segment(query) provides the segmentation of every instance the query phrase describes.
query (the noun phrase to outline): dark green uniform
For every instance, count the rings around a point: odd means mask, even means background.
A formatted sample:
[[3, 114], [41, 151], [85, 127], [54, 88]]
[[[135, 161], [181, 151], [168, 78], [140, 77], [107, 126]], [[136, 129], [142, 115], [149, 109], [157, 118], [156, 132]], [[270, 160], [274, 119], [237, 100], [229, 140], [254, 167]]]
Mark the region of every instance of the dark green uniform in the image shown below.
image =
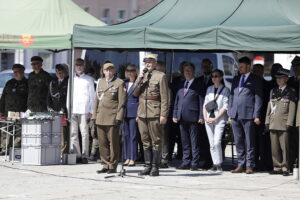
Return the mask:
[[19, 81], [13, 78], [7, 82], [3, 90], [3, 91], [0, 102], [0, 113], [3, 113], [6, 117], [8, 112], [8, 111], [19, 112], [24, 112], [27, 110], [27, 106], [28, 86], [28, 82], [26, 78], [23, 78], [23, 79]]
[[[13, 78], [7, 82], [3, 90], [3, 92], [0, 101], [0, 113], [4, 113], [2, 114], [7, 117], [8, 111], [19, 112], [25, 112], [27, 109], [28, 84], [28, 82], [26, 78], [21, 79], [23, 80], [17, 80]], [[2, 141], [1, 144], [2, 149], [6, 148], [5, 147], [6, 134], [1, 134]], [[17, 136], [15, 139], [16, 144], [15, 145], [16, 147], [20, 146], [20, 133], [18, 134], [17, 132]], [[11, 142], [10, 140], [9, 147]]]
[[269, 125], [271, 141], [272, 152], [272, 156], [274, 171], [289, 171], [289, 132], [291, 128], [295, 124], [296, 108], [296, 90], [287, 86], [281, 93], [279, 88], [274, 88], [271, 92], [266, 117], [266, 125]]
[[107, 82], [106, 79], [101, 79], [98, 81], [98, 85], [96, 93], [97, 94], [94, 106], [93, 114], [92, 119], [96, 120], [98, 138], [99, 148], [100, 155], [103, 168], [108, 169], [116, 169], [118, 162], [120, 149], [119, 126], [116, 126], [116, 120], [123, 120], [123, 111], [122, 107], [124, 104], [126, 97], [126, 93], [124, 89], [124, 83], [120, 78], [114, 77], [111, 81]]
[[141, 82], [140, 77], [136, 80], [135, 87], [136, 87], [132, 95], [139, 97], [138, 116], [138, 125], [144, 150], [145, 170], [139, 174], [144, 175], [149, 173], [152, 167], [154, 171], [157, 169], [160, 162], [161, 154], [161, 139], [163, 132], [163, 127], [160, 123], [160, 117], [168, 118], [168, 103], [169, 105], [168, 86], [166, 76], [163, 72], [161, 72], [154, 70], [145, 74], [146, 79]]
[[37, 75], [34, 71], [29, 74], [28, 81], [28, 91], [29, 89], [28, 96], [28, 102], [27, 100], [28, 109], [33, 112], [43, 112], [47, 111], [47, 101], [48, 91], [49, 85], [51, 81], [51, 77], [49, 73], [41, 69], [41, 70]]

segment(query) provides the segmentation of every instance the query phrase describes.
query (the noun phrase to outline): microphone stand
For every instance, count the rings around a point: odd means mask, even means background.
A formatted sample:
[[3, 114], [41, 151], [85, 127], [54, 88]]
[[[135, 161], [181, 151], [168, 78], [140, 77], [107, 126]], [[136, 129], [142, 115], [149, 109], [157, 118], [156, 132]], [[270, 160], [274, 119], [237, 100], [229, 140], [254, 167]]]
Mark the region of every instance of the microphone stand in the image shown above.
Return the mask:
[[[126, 96], [125, 100], [123, 104], [119, 109], [118, 111], [121, 111], [119, 110], [124, 109], [123, 116], [122, 115], [123, 122], [120, 126], [119, 132], [121, 136], [121, 152], [120, 150], [121, 156], [121, 168], [117, 175], [111, 175], [103, 177], [106, 179], [112, 178], [121, 177], [123, 178], [127, 176], [128, 177], [139, 178], [143, 179], [146, 177], [140, 176], [130, 175], [126, 174], [126, 169], [125, 171], [123, 160], [124, 162], [124, 154], [126, 146], [124, 145], [126, 145], [124, 133], [125, 125], [125, 115], [127, 110], [126, 106], [128, 101], [128, 97], [133, 93], [135, 88], [134, 88], [130, 94], [129, 92]], [[133, 88], [136, 85], [132, 85]]]

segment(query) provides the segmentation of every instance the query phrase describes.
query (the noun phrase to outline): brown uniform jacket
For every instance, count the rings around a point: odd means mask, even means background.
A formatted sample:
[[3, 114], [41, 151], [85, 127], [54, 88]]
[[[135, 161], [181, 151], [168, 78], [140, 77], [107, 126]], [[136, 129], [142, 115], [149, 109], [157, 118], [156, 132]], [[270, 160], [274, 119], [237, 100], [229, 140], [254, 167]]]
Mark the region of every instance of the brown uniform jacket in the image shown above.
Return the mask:
[[271, 92], [271, 97], [269, 102], [268, 105], [266, 116], [266, 120], [265, 124], [269, 124], [269, 129], [272, 130], [286, 131], [287, 130], [287, 126], [294, 126], [296, 111], [296, 94], [294, 89], [287, 86], [283, 92], [282, 95], [279, 91], [278, 87], [273, 89]]
[[96, 99], [93, 111], [93, 114], [92, 119], [96, 119], [96, 124], [99, 125], [115, 125], [116, 120], [123, 120], [123, 112], [124, 112], [122, 107], [125, 101], [126, 97], [126, 95], [124, 87], [124, 83], [121, 79], [114, 77], [111, 82], [107, 83], [105, 78], [99, 80], [98, 82], [96, 94]]
[[153, 72], [148, 73], [144, 76], [149, 77], [149, 81], [140, 81], [140, 78], [137, 79], [135, 83], [135, 89], [133, 93], [134, 96], [139, 97], [139, 103], [137, 116], [143, 118], [158, 118], [161, 116], [168, 117], [169, 100], [167, 79], [165, 73], [155, 70], [151, 71]]

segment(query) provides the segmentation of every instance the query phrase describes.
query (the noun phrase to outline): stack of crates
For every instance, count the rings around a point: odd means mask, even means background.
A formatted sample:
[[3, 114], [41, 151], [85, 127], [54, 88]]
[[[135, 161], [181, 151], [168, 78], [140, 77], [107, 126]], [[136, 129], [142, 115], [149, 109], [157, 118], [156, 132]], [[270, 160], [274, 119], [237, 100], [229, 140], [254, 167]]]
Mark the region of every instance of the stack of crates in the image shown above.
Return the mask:
[[53, 121], [51, 120], [44, 121], [40, 120], [36, 120], [24, 121], [22, 124], [22, 154], [21, 156], [22, 160], [22, 164], [27, 165], [53, 165], [61, 163], [61, 131], [62, 133], [61, 116], [55, 116]]

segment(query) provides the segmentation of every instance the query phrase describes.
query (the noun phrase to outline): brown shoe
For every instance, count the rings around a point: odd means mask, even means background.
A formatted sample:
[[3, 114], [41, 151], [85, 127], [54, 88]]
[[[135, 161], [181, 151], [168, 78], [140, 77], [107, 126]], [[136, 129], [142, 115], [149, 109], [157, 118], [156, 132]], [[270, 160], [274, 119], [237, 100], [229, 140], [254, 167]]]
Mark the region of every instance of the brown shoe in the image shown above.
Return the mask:
[[246, 174], [253, 174], [254, 173], [253, 168], [249, 167], [247, 167], [246, 170]]
[[244, 171], [245, 170], [241, 167], [238, 167], [233, 170], [231, 170], [231, 173], [243, 173]]

